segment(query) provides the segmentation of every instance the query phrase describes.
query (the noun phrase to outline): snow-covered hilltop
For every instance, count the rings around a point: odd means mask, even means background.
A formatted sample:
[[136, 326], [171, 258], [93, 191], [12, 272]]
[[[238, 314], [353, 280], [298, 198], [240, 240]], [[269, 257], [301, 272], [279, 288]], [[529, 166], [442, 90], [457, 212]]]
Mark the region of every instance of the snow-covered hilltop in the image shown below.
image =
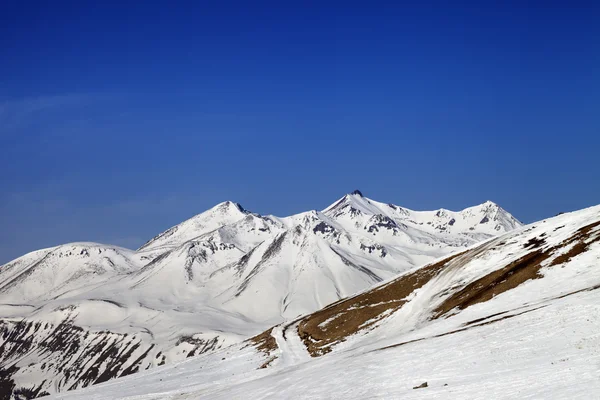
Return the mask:
[[0, 366], [0, 390], [7, 396], [17, 394], [27, 397], [73, 389], [176, 361], [246, 339], [269, 327], [314, 311], [412, 268], [522, 226], [515, 218], [491, 201], [457, 212], [445, 210], [416, 211], [371, 200], [356, 191], [343, 197], [322, 211], [311, 211], [283, 218], [255, 214], [232, 202], [224, 202], [156, 236], [136, 251], [93, 243], [74, 243], [33, 252], [0, 267]]
[[315, 399], [319, 398], [362, 399], [366, 398], [447, 399], [494, 398], [588, 399], [600, 397], [599, 362], [600, 355], [600, 205], [534, 223], [407, 271], [392, 279], [314, 312], [277, 325], [242, 343], [188, 360], [82, 390], [58, 395], [59, 399], [200, 399]]

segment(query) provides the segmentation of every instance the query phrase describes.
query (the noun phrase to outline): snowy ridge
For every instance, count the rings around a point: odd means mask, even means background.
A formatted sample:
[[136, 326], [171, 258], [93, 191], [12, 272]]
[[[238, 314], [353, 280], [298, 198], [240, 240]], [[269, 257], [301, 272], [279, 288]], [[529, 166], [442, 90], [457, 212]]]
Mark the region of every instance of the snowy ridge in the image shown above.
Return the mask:
[[[235, 202], [224, 202], [159, 234], [136, 251], [93, 243], [74, 243], [31, 253], [0, 267], [0, 328], [2, 335], [0, 362], [7, 374], [0, 376], [5, 398], [21, 393], [26, 397], [78, 388], [180, 360], [248, 339], [269, 327], [314, 311], [415, 267], [520, 226], [517, 220], [498, 206], [490, 202], [458, 212], [443, 211], [414, 211], [368, 199], [358, 191], [341, 198], [323, 211], [311, 211], [287, 217], [263, 216], [246, 210]], [[59, 343], [53, 339], [61, 331]]]
[[529, 225], [408, 271], [375, 287], [334, 303], [318, 311], [275, 326], [245, 342], [182, 362], [82, 390], [58, 395], [62, 399], [125, 399], [204, 398], [219, 399], [306, 398], [406, 398], [410, 399], [485, 398], [509, 399], [513, 398], [584, 399], [597, 397], [600, 393], [598, 366], [600, 348], [600, 205]]

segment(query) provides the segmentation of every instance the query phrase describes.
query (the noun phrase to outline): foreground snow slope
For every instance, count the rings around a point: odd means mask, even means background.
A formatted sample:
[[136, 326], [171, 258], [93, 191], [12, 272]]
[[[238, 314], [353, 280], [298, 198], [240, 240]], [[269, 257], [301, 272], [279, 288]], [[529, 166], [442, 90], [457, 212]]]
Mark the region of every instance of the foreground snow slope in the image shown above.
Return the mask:
[[343, 197], [322, 211], [311, 211], [283, 218], [255, 214], [232, 202], [224, 202], [158, 235], [136, 251], [93, 243], [74, 243], [30, 253], [0, 268], [0, 398], [31, 397], [78, 388], [180, 360], [236, 343], [255, 335], [269, 327], [314, 311], [412, 268], [518, 227], [520, 223], [500, 207], [490, 202], [457, 212], [445, 210], [413, 211], [394, 205], [377, 202], [355, 192]]
[[69, 392], [56, 397], [63, 399], [170, 399], [348, 398], [467, 399], [504, 398], [585, 399], [600, 398], [600, 205], [535, 223], [410, 271], [350, 298], [339, 301], [316, 312], [276, 326], [243, 343], [178, 363], [78, 391]]

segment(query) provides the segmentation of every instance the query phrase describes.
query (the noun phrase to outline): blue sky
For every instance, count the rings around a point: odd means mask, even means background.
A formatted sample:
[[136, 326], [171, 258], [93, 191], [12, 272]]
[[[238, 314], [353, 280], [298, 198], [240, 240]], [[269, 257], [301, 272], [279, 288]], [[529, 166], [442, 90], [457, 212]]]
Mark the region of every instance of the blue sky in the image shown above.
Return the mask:
[[417, 5], [399, 2], [364, 3], [288, 2], [158, 2], [105, 5], [86, 2], [28, 3], [11, 1], [0, 4], [3, 22], [0, 26], [0, 222], [0, 263], [35, 249], [72, 241], [99, 241], [135, 248], [159, 232], [224, 200], [235, 200], [254, 212], [282, 215], [324, 207], [351, 190], [360, 189], [369, 197], [415, 209], [459, 209], [491, 199], [525, 222], [600, 203], [598, 152], [600, 141], [600, 8], [592, 2], [532, 2], [473, 3], [421, 2]]

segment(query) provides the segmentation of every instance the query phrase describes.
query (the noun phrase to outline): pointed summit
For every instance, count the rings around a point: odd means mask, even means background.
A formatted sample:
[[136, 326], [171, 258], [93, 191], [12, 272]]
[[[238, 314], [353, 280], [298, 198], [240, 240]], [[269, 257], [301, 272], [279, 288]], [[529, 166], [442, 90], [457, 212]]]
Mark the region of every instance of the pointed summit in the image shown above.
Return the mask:
[[360, 214], [373, 215], [382, 213], [380, 209], [369, 199], [363, 195], [361, 191], [355, 189], [354, 191], [344, 196], [333, 204], [326, 208], [323, 212], [330, 217], [334, 215], [337, 216], [342, 215], [339, 213], [348, 213], [354, 216]]
[[[482, 232], [493, 234], [497, 234], [500, 232], [507, 232], [522, 226], [522, 223], [496, 203], [492, 201], [488, 200], [481, 204], [461, 210], [460, 214], [464, 219], [469, 221], [472, 227], [484, 225], [493, 220], [493, 223], [488, 225], [494, 230], [483, 229]], [[476, 221], [479, 221], [477, 225]]]
[[499, 205], [496, 203], [490, 200], [487, 200], [481, 205], [484, 206], [492, 208], [499, 208]]
[[219, 210], [223, 212], [232, 211], [238, 211], [243, 213], [247, 213], [247, 209], [246, 211], [239, 203], [231, 201], [227, 201], [220, 203], [215, 206], [211, 209], [208, 211], [213, 210]]
[[250, 212], [246, 210], [238, 203], [231, 201], [226, 201], [216, 205], [210, 209], [166, 230], [153, 238], [137, 250], [147, 250], [162, 247], [166, 248], [179, 246], [187, 241], [221, 227], [238, 221], [247, 216]]

